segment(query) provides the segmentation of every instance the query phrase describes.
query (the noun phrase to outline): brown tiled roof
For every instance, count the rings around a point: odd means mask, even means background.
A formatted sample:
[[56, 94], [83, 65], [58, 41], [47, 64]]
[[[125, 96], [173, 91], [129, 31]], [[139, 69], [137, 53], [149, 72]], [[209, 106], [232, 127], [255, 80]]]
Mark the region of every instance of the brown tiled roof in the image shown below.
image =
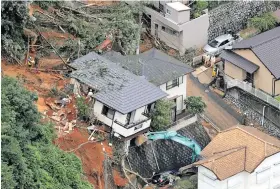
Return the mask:
[[207, 145], [201, 153], [204, 159], [199, 161], [194, 164], [197, 165], [201, 165], [207, 168], [213, 172], [218, 178], [218, 179], [223, 180], [234, 175], [243, 171], [249, 172], [250, 173], [254, 171], [257, 167], [265, 158], [270, 156], [276, 153], [280, 152], [280, 141], [275, 138], [268, 135], [260, 131], [255, 128], [247, 126], [241, 126], [239, 125], [234, 127], [220, 133]]

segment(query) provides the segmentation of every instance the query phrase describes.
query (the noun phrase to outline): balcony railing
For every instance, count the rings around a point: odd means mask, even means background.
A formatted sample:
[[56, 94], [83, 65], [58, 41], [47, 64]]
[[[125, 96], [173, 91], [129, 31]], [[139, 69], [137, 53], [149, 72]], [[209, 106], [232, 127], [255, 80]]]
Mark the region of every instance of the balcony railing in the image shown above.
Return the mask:
[[251, 83], [246, 82], [237, 80], [238, 79], [232, 79], [228, 77], [226, 77], [227, 84], [227, 88], [237, 87], [244, 90], [245, 91], [253, 95], [266, 102], [279, 109], [280, 109], [280, 102], [278, 101], [268, 94], [265, 93], [260, 90], [254, 88]]
[[140, 125], [145, 122], [150, 121], [148, 120], [152, 119], [147, 117], [146, 119], [135, 122], [128, 124], [129, 123], [125, 124], [124, 124], [116, 120], [113, 122], [127, 129], [129, 129], [136, 126]]

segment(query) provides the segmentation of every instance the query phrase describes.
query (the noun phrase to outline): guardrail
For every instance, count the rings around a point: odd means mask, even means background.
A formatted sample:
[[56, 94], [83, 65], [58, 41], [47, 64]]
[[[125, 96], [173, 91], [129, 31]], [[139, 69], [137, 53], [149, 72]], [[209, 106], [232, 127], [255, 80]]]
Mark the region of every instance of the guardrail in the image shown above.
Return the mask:
[[231, 79], [227, 77], [226, 79], [227, 83], [227, 88], [237, 87], [242, 89], [247, 92], [257, 97], [266, 102], [279, 109], [280, 109], [280, 102], [278, 101], [268, 94], [265, 93], [260, 90], [254, 88], [251, 84], [247, 82], [241, 81], [235, 79]]

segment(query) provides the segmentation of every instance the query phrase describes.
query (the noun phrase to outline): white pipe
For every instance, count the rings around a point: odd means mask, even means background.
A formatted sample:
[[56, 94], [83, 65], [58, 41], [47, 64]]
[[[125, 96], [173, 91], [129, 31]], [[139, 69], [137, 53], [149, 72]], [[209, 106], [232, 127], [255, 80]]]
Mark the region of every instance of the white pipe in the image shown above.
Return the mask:
[[266, 106], [263, 106], [262, 121], [261, 125], [263, 126], [264, 122], [264, 115]]

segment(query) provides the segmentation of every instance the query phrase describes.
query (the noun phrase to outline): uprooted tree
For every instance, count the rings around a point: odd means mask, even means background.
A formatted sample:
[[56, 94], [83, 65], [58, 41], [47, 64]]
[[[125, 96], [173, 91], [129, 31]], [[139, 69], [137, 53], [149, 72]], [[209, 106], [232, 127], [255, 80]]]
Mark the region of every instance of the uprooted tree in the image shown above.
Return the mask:
[[64, 152], [52, 143], [55, 136], [52, 124], [40, 123], [40, 115], [36, 107], [33, 102], [36, 99], [32, 93], [24, 89], [15, 79], [4, 77], [1, 83], [2, 88], [1, 95], [1, 104], [2, 108], [1, 115], [1, 151], [1, 186], [6, 189], [23, 188], [66, 188], [89, 189], [93, 187], [82, 177], [82, 170], [81, 161], [73, 154]]
[[[123, 2], [116, 3], [105, 8], [93, 6], [86, 6], [79, 2], [71, 2], [75, 9], [65, 2], [45, 1], [47, 2], [33, 1], [31, 5], [36, 4], [46, 10], [40, 11], [42, 10], [33, 9], [33, 16], [29, 17], [28, 8], [27, 3], [23, 2], [6, 1], [2, 3], [2, 8], [1, 12], [2, 16], [2, 54], [6, 57], [15, 59], [18, 62], [23, 59], [27, 49], [27, 35], [30, 34], [30, 38], [36, 39], [42, 31], [46, 32], [71, 33], [75, 38], [70, 38], [66, 41], [58, 44], [57, 40], [48, 39], [48, 44], [42, 37], [38, 37], [38, 40], [33, 40], [32, 46], [34, 42], [41, 47], [37, 51], [38, 56], [45, 56], [53, 52], [53, 46], [62, 57], [71, 60], [95, 50], [95, 48], [107, 38], [110, 38], [113, 42], [113, 46], [124, 54], [135, 54], [139, 41], [139, 33], [141, 29], [138, 15], [142, 13], [143, 9], [142, 4], [130, 6]], [[48, 9], [52, 6], [52, 10]]]

